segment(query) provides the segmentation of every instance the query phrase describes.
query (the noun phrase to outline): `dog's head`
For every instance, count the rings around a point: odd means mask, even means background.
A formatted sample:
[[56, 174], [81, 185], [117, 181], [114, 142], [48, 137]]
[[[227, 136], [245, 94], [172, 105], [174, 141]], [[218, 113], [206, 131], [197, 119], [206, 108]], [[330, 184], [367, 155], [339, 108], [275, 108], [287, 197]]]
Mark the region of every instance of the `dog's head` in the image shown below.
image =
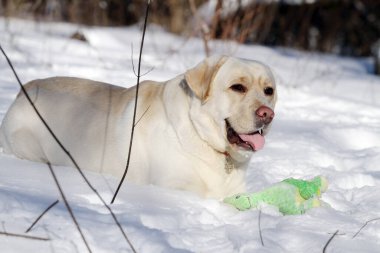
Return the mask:
[[262, 148], [264, 144], [265, 136], [268, 133], [274, 114], [273, 110], [276, 102], [277, 92], [273, 76], [268, 67], [261, 63], [253, 61], [224, 56], [214, 56], [204, 60], [196, 66], [185, 73], [185, 79], [193, 94], [193, 98], [191, 104], [190, 114], [194, 126], [202, 139], [204, 139], [207, 143], [220, 152], [228, 152], [231, 156], [237, 160], [246, 160], [253, 152]]

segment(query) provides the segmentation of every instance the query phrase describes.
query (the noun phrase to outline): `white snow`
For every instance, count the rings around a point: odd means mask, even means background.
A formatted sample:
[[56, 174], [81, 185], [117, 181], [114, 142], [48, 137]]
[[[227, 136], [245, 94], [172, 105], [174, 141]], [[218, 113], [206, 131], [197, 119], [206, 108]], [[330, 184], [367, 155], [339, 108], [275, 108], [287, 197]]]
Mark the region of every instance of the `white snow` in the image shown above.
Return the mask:
[[[261, 217], [261, 230], [265, 246], [261, 245], [258, 224], [259, 210], [240, 212], [216, 200], [201, 198], [191, 193], [149, 186], [124, 185], [120, 194], [112, 207], [126, 232], [138, 252], [226, 252], [320, 252], [335, 231], [340, 230], [325, 252], [380, 252], [380, 220], [371, 221], [356, 237], [352, 238], [366, 221], [380, 217], [380, 78], [371, 74], [372, 62], [367, 59], [341, 58], [335, 56], [256, 46], [243, 46], [232, 42], [214, 41], [212, 45], [213, 53], [228, 54], [263, 61], [275, 71], [278, 82], [279, 97], [273, 128], [266, 141], [266, 146], [252, 158], [247, 176], [249, 191], [256, 191], [289, 177], [308, 179], [321, 174], [329, 179], [330, 187], [322, 197], [327, 206], [310, 210], [305, 215], [283, 216], [271, 208], [264, 208]], [[137, 65], [140, 31], [138, 27], [120, 28], [91, 28], [65, 24], [46, 24], [27, 21], [0, 19], [0, 42], [13, 62], [22, 81], [59, 75], [84, 77], [125, 86], [135, 85], [136, 80], [131, 65], [131, 43], [134, 49], [133, 59]], [[37, 216], [60, 196], [46, 165], [26, 161], [0, 153], [0, 231], [23, 234]], [[93, 252], [132, 252], [107, 211], [73, 168], [56, 168], [54, 168]], [[167, 33], [152, 25], [147, 32], [142, 64], [144, 73], [153, 68], [143, 79], [165, 80], [183, 72], [204, 58], [203, 41], [193, 38], [188, 40]], [[29, 234], [49, 238], [48, 242], [0, 235], [0, 252], [12, 253], [35, 252], [87, 252], [64, 206], [61, 202], [47, 213]], [[4, 58], [0, 55], [0, 121], [18, 92], [18, 86]], [[94, 173], [85, 173], [106, 201], [110, 201], [119, 179]], [[77, 29], [84, 33], [90, 43], [68, 39]]]

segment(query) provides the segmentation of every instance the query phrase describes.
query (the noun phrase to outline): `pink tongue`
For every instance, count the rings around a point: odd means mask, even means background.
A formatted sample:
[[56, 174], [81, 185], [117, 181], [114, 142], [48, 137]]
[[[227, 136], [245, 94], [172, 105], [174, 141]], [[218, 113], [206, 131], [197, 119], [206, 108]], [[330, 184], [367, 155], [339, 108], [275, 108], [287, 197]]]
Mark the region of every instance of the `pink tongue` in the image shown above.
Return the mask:
[[242, 140], [246, 142], [256, 151], [262, 149], [265, 143], [265, 138], [260, 134], [257, 133], [252, 135], [248, 135], [242, 134], [238, 136], [242, 139]]

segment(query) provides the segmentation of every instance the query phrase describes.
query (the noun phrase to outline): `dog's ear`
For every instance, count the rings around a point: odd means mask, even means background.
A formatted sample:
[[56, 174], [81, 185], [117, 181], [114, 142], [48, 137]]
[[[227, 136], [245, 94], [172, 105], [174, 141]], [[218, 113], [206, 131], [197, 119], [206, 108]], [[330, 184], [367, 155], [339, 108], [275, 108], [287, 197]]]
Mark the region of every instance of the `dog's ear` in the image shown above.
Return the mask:
[[189, 70], [185, 73], [185, 79], [188, 85], [192, 91], [202, 102], [206, 101], [208, 97], [210, 92], [211, 84], [215, 76], [219, 69], [224, 63], [228, 58], [224, 56], [213, 56], [208, 58], [201, 62], [193, 68]]

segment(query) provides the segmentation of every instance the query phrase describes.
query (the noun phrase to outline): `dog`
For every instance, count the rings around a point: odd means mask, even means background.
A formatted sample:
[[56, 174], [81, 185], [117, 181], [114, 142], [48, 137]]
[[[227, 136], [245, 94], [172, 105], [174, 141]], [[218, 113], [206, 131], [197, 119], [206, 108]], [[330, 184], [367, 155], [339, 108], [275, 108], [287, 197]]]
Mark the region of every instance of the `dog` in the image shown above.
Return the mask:
[[[154, 184], [160, 186], [195, 192], [205, 197], [220, 198], [245, 191], [245, 176], [247, 165], [252, 155], [262, 148], [274, 117], [274, 109], [277, 98], [277, 92], [274, 78], [269, 68], [260, 62], [225, 56], [211, 56], [192, 68], [172, 79], [165, 82], [146, 81], [140, 82], [134, 136], [130, 164], [126, 179], [131, 182], [139, 184]], [[125, 88], [90, 80], [71, 77], [53, 77], [29, 82], [24, 87], [41, 115], [65, 147], [75, 159], [80, 168], [113, 175], [120, 178], [125, 169], [133, 118], [136, 87]], [[22, 159], [64, 166], [73, 166], [71, 161], [50, 134], [28, 102], [24, 93], [20, 92], [4, 117], [0, 131], [0, 143], [5, 153], [11, 153]]]

